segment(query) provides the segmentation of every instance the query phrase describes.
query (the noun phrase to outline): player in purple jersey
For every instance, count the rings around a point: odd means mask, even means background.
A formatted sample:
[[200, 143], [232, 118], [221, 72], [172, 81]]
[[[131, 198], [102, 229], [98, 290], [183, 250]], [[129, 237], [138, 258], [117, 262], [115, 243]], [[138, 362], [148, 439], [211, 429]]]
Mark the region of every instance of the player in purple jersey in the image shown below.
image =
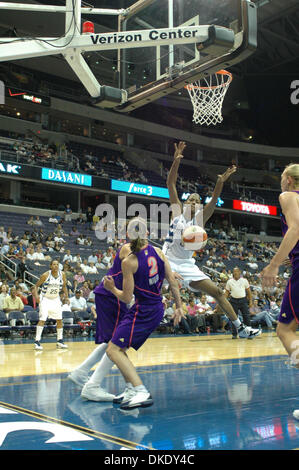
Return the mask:
[[153, 402], [151, 395], [142, 382], [134, 367], [125, 352], [131, 347], [138, 350], [160, 323], [164, 314], [161, 292], [162, 284], [166, 278], [172, 291], [177, 308], [174, 315], [174, 325], [178, 324], [184, 315], [182, 309], [178, 285], [165, 255], [160, 249], [150, 245], [143, 235], [130, 243], [132, 253], [124, 259], [122, 263], [123, 281], [122, 290], [117, 288], [112, 277], [107, 275], [104, 279], [104, 287], [110, 291], [121, 301], [129, 303], [134, 292], [135, 303], [127, 313], [117, 327], [108, 345], [107, 352], [108, 357], [115, 363], [123, 375], [125, 382], [133, 384], [133, 389], [127, 391], [122, 398], [121, 409], [130, 409], [151, 406]]
[[[277, 329], [277, 335], [285, 348], [290, 358], [290, 364], [299, 369], [299, 350], [298, 346], [299, 342], [296, 335], [296, 331], [299, 323], [299, 164], [291, 164], [286, 167], [281, 177], [281, 188], [282, 192], [279, 197], [279, 200], [282, 212], [282, 225], [283, 239], [279, 247], [277, 252], [272, 259], [269, 265], [265, 267], [261, 273], [262, 283], [263, 287], [270, 287], [275, 284], [280, 265], [284, 264], [287, 257], [289, 257], [292, 267], [292, 274], [288, 282], [283, 298]], [[294, 417], [299, 419], [299, 410], [294, 410]]]
[[[105, 289], [103, 281], [94, 289], [95, 297], [95, 302], [97, 315], [96, 326], [95, 343], [99, 345], [95, 349], [88, 357], [85, 361], [69, 374], [68, 378], [79, 386], [83, 388], [81, 395], [86, 399], [94, 401], [112, 401], [114, 396], [104, 390], [101, 386], [102, 381], [113, 365], [105, 353], [108, 343], [113, 335], [117, 326], [128, 310], [126, 304], [115, 297], [112, 293]], [[122, 261], [131, 251], [130, 244], [126, 242], [117, 253], [112, 266], [108, 271], [108, 275], [114, 279], [115, 285], [121, 288], [122, 284], [122, 276], [121, 265]], [[101, 368], [98, 373], [95, 373], [89, 378], [88, 374], [92, 367], [100, 361]]]

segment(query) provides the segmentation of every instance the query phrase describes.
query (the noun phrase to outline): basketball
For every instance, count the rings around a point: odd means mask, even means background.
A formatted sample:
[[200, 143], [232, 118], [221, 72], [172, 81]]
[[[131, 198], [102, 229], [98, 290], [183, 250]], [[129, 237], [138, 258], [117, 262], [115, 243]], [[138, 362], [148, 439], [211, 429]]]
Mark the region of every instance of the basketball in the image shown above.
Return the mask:
[[207, 243], [208, 237], [206, 232], [202, 227], [198, 226], [190, 226], [185, 229], [183, 233], [182, 240], [184, 244], [184, 248], [187, 250], [195, 251], [199, 251], [203, 249]]

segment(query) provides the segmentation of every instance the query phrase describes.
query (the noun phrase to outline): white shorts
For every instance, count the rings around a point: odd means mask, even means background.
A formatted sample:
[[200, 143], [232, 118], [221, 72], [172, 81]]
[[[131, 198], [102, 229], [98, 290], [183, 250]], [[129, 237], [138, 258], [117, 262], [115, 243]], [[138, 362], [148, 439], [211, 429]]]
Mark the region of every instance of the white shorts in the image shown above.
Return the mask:
[[62, 307], [60, 297], [58, 297], [53, 299], [45, 298], [45, 297], [40, 301], [39, 312], [40, 320], [45, 321], [49, 318], [57, 320], [62, 320]]
[[200, 281], [210, 279], [207, 275], [202, 272], [195, 263], [195, 261], [193, 258], [187, 259], [177, 259], [167, 257], [171, 268], [173, 272], [180, 274], [184, 279], [183, 281], [179, 281], [185, 289], [187, 288], [194, 292], [198, 291], [193, 288], [189, 286], [192, 281]]

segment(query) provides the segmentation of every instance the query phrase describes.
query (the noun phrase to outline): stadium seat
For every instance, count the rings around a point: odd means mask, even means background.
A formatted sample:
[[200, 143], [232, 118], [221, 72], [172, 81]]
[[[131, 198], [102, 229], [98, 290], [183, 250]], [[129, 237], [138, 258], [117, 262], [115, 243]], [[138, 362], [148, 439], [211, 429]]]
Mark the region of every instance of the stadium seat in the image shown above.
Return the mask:
[[39, 313], [31, 308], [31, 310], [26, 312], [26, 320], [27, 324], [31, 325], [32, 326], [36, 326], [39, 320]]
[[10, 337], [11, 327], [9, 324], [6, 314], [2, 311], [0, 311], [0, 335], [6, 337]]
[[74, 334], [81, 331], [81, 327], [80, 324], [76, 323], [75, 320], [75, 313], [73, 312], [67, 311], [63, 311], [62, 313], [63, 325], [64, 329], [72, 330]]
[[15, 327], [20, 326], [24, 326], [25, 324], [25, 314], [20, 311], [13, 311], [8, 314], [8, 319], [12, 327], [13, 326]]
[[75, 319], [76, 317], [76, 323], [80, 326], [82, 335], [85, 336], [87, 336], [92, 328], [92, 314], [87, 311], [77, 311], [76, 314]]

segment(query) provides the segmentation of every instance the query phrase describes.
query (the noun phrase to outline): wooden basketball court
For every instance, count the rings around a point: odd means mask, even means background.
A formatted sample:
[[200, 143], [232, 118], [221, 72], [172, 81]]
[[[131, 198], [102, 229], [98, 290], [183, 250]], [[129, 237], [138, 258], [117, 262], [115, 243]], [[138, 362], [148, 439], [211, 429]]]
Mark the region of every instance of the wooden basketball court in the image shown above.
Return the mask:
[[[85, 359], [95, 346], [92, 340], [66, 340], [69, 350], [57, 350], [55, 340], [45, 339], [43, 343], [44, 351], [35, 351], [33, 343], [25, 340], [5, 341], [0, 342], [0, 388], [1, 392], [0, 413], [0, 449], [56, 450], [60, 449], [111, 450], [128, 449], [217, 450], [262, 449], [274, 450], [299, 448], [299, 423], [292, 416], [293, 409], [299, 408], [298, 386], [299, 382], [298, 370], [286, 366], [287, 357], [275, 332], [268, 332], [253, 340], [240, 339], [232, 340], [229, 334], [190, 336], [162, 336], [150, 338], [138, 352], [130, 349], [129, 354], [154, 399], [153, 407], [123, 412], [117, 405], [84, 401], [80, 396], [80, 389], [67, 379], [67, 375]], [[113, 368], [103, 385], [112, 393], [118, 394], [125, 385], [118, 370]]]

